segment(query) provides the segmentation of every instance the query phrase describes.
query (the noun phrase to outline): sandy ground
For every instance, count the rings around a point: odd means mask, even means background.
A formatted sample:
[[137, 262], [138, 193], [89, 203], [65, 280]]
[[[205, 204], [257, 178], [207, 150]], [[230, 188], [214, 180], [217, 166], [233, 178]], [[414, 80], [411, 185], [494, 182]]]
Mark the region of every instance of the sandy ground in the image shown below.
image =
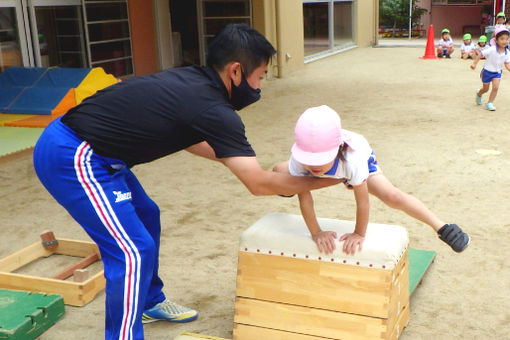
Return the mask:
[[[510, 271], [508, 250], [510, 219], [508, 195], [510, 184], [510, 141], [508, 133], [510, 78], [506, 70], [495, 104], [498, 110], [491, 113], [474, 104], [474, 91], [480, 84], [477, 71], [469, 70], [469, 61], [459, 60], [457, 51], [453, 60], [420, 60], [423, 48], [360, 48], [312, 63], [282, 79], [265, 81], [263, 99], [242, 112], [248, 137], [257, 153], [260, 164], [269, 170], [275, 162], [287, 159], [293, 138], [293, 125], [302, 111], [310, 106], [328, 104], [341, 114], [343, 127], [365, 135], [376, 152], [384, 173], [397, 186], [421, 199], [445, 221], [458, 223], [472, 236], [472, 244], [463, 254], [457, 254], [439, 240], [430, 228], [372, 198], [371, 222], [397, 224], [408, 227], [411, 247], [436, 251], [438, 256], [411, 300], [411, 319], [401, 339], [510, 339]], [[166, 295], [182, 304], [198, 309], [201, 313], [198, 321], [182, 325], [159, 322], [145, 326], [146, 339], [171, 339], [183, 330], [228, 338], [232, 330], [237, 248], [240, 233], [263, 215], [274, 211], [299, 214], [297, 200], [277, 197], [253, 197], [223, 165], [183, 153], [179, 153], [134, 169], [149, 194], [162, 209], [161, 275], [166, 283]], [[0, 163], [1, 239], [0, 258], [38, 240], [40, 231], [51, 228], [58, 237], [88, 239], [84, 232], [46, 192], [35, 177], [30, 154], [13, 161]], [[66, 316], [39, 338], [47, 340], [103, 338], [104, 296], [102, 292], [86, 307], [66, 307]], [[353, 220], [356, 215], [352, 193], [337, 185], [315, 192], [317, 214], [321, 217]], [[40, 261], [35, 269], [49, 276], [56, 271], [55, 263]], [[480, 155], [476, 149], [499, 150], [501, 155]]]

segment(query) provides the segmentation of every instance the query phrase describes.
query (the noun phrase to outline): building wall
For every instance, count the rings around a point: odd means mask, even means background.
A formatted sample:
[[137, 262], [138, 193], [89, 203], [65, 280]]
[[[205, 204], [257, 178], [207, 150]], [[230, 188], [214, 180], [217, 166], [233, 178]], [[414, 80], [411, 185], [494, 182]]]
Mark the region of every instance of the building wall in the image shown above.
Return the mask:
[[377, 42], [377, 29], [379, 25], [379, 11], [378, 13], [379, 4], [379, 0], [356, 0], [354, 4], [355, 8], [354, 13], [354, 40], [357, 46], [361, 47], [374, 46]]
[[[278, 49], [277, 44], [276, 22], [275, 5], [275, 0], [252, 0], [252, 26], [258, 31], [265, 36], [275, 49]], [[277, 57], [274, 57], [268, 70], [268, 78], [278, 77], [278, 64]]]
[[[481, 21], [481, 14], [482, 6], [432, 6], [431, 20], [431, 24], [433, 24], [436, 38], [439, 37], [438, 33], [444, 28], [448, 28], [450, 31], [452, 36], [462, 36], [463, 32], [463, 26], [470, 25], [480, 25]], [[479, 31], [475, 32], [473, 28], [469, 30], [474, 36], [478, 36], [480, 33]]]
[[[270, 74], [272, 76], [282, 77], [291, 72], [304, 66], [304, 38], [303, 15], [303, 7], [302, 0], [252, 0], [253, 26], [268, 38], [268, 39], [278, 51], [276, 61], [271, 69]], [[355, 44], [361, 47], [376, 45], [379, 10], [379, 0], [355, 0], [353, 5], [354, 38]]]
[[152, 1], [148, 4], [147, 0], [128, 0], [129, 11], [132, 45], [134, 69], [135, 75], [138, 76], [153, 73], [159, 71], [158, 62], [158, 55], [156, 45], [155, 28], [155, 15]]

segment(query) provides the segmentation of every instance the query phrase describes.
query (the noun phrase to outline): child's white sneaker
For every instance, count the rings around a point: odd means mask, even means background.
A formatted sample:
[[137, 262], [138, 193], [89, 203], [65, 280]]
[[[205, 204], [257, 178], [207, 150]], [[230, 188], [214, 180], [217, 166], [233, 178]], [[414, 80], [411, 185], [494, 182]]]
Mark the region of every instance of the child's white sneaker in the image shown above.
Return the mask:
[[149, 309], [144, 311], [142, 315], [142, 323], [149, 323], [161, 320], [180, 323], [192, 321], [196, 319], [198, 315], [197, 311], [177, 304], [167, 299], [160, 303]]
[[481, 105], [482, 103], [482, 96], [480, 96], [478, 95], [479, 91], [479, 89], [477, 89], [476, 92], [476, 103], [477, 105]]
[[489, 102], [489, 103], [486, 104], [486, 106], [487, 110], [491, 111], [495, 111], [496, 109], [493, 104]]

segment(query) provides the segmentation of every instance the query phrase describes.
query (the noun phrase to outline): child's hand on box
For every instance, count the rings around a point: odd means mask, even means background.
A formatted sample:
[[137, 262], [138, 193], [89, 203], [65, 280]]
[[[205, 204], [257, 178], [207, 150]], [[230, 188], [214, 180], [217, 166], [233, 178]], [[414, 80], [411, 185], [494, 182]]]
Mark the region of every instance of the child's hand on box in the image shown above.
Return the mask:
[[312, 236], [313, 241], [314, 240], [317, 245], [318, 248], [321, 253], [323, 252], [326, 254], [333, 253], [333, 252], [336, 248], [335, 244], [335, 240], [337, 236], [336, 232], [330, 231], [321, 231]]
[[347, 254], [354, 255], [357, 247], [360, 252], [362, 250], [362, 246], [365, 238], [362, 236], [356, 233], [349, 233], [341, 236], [340, 241], [345, 241], [343, 247], [343, 252]]

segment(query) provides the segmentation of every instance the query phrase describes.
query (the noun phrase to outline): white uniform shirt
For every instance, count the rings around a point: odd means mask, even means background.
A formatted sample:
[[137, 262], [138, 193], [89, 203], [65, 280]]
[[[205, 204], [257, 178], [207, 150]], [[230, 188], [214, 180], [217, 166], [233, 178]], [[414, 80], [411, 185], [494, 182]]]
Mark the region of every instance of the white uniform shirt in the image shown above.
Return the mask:
[[464, 42], [461, 46], [461, 51], [464, 52], [469, 52], [475, 49], [476, 47], [472, 41], [471, 40], [470, 44], [466, 45]]
[[[336, 158], [333, 167], [325, 174], [318, 177], [323, 177], [345, 179], [347, 183], [356, 186], [361, 184], [368, 179], [369, 175], [368, 162], [372, 152], [372, 149], [367, 141], [362, 135], [343, 129], [342, 130], [342, 138], [349, 147], [344, 151], [345, 161]], [[303, 165], [296, 160], [291, 155], [289, 162], [289, 171], [292, 176], [313, 176], [310, 172], [305, 169]]]
[[502, 68], [504, 63], [506, 64], [510, 63], [510, 54], [507, 48], [503, 53], [498, 52], [496, 46], [491, 46], [489, 49], [482, 50], [482, 54], [486, 59], [484, 66], [484, 69], [491, 72], [502, 72]]
[[481, 46], [477, 44], [476, 49], [480, 51], [483, 51], [489, 48], [490, 48], [490, 47], [489, 43], [486, 43], [486, 45], [482, 47]]
[[453, 42], [450, 36], [446, 41], [442, 38], [439, 40], [438, 45], [440, 47], [449, 47], [453, 45]]

